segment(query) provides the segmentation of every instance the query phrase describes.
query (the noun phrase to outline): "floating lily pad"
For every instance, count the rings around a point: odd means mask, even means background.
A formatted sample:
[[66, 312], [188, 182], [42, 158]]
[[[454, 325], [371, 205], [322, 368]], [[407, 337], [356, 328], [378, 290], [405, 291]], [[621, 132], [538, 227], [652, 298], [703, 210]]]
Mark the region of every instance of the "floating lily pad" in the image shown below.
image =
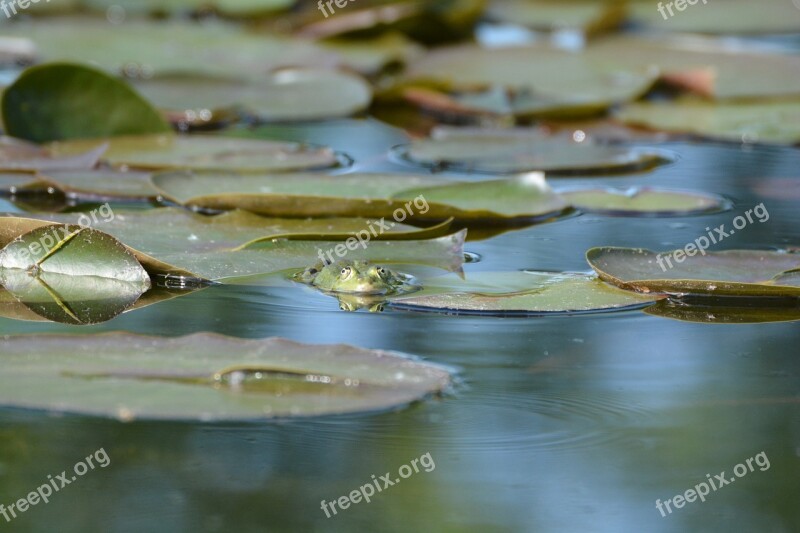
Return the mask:
[[[234, 138], [211, 135], [156, 135], [150, 136], [119, 137], [108, 140], [109, 146], [103, 158], [113, 165], [145, 170], [189, 168], [196, 169], [228, 169], [253, 172], [282, 171], [327, 168], [338, 165], [341, 161], [330, 148], [309, 146], [301, 143]], [[102, 139], [56, 143], [49, 147], [55, 155], [66, 155], [84, 151], [88, 148], [100, 144]]]
[[450, 373], [442, 367], [413, 360], [398, 354], [343, 345], [307, 345], [281, 339], [248, 340], [203, 333], [181, 338], [150, 337], [115, 333], [89, 336], [21, 336], [0, 338], [0, 403], [4, 406], [109, 417], [127, 421], [139, 419], [193, 420], [198, 421], [241, 420], [325, 415], [382, 410], [399, 407], [443, 391], [450, 385]]
[[780, 0], [762, 0], [758, 2], [747, 0], [726, 0], [722, 2], [706, 1], [699, 8], [694, 9], [689, 5], [689, 11], [678, 10], [674, 5], [671, 6], [673, 17], [665, 5], [669, 2], [662, 2], [661, 11], [651, 2], [631, 2], [632, 18], [637, 22], [661, 31], [691, 33], [725, 34], [796, 33], [800, 27], [799, 9], [795, 2]]
[[192, 73], [221, 76], [261, 78], [274, 69], [282, 67], [324, 67], [349, 66], [345, 55], [324, 47], [308, 40], [282, 35], [249, 32], [239, 25], [213, 21], [198, 23], [176, 20], [166, 21], [126, 20], [123, 27], [90, 17], [60, 17], [30, 22], [21, 21], [3, 28], [5, 36], [31, 39], [35, 44], [40, 58], [47, 61], [72, 61], [90, 63], [108, 72], [134, 78], [177, 73]]
[[204, 11], [210, 8], [224, 16], [243, 18], [251, 18], [269, 15], [288, 9], [294, 5], [296, 0], [156, 0], [82, 0], [89, 9], [106, 11], [110, 8], [122, 9], [125, 14], [141, 15], [156, 14], [183, 14]]
[[317, 69], [281, 69], [268, 75], [263, 82], [189, 74], [156, 77], [137, 82], [135, 86], [145, 98], [159, 108], [174, 113], [210, 113], [239, 108], [263, 121], [305, 121], [349, 116], [362, 111], [369, 106], [372, 96], [372, 87], [360, 76], [342, 71]]
[[96, 165], [107, 148], [107, 144], [101, 144], [83, 154], [79, 154], [74, 156], [54, 157], [45, 149], [39, 148], [32, 150], [21, 145], [2, 143], [0, 147], [0, 170], [30, 172], [45, 171], [55, 169], [78, 169], [87, 171]]
[[787, 97], [800, 95], [800, 56], [782, 53], [758, 52], [731, 47], [718, 40], [707, 38], [690, 38], [660, 39], [626, 35], [606, 38], [592, 43], [585, 51], [586, 60], [592, 61], [596, 68], [615, 68], [622, 69], [655, 68], [663, 81], [678, 88], [716, 99]]
[[800, 306], [796, 301], [785, 305], [776, 305], [774, 301], [762, 302], [752, 298], [745, 299], [739, 298], [714, 299], [713, 303], [709, 303], [706, 298], [697, 298], [689, 301], [683, 300], [678, 301], [670, 299], [660, 301], [655, 305], [646, 308], [644, 312], [651, 315], [687, 322], [718, 324], [743, 324], [800, 321]]
[[[334, 249], [345, 240], [360, 231], [367, 230], [374, 221], [348, 219], [267, 219], [250, 213], [236, 211], [213, 217], [200, 215], [174, 208], [131, 211], [116, 210], [114, 218], [97, 224], [102, 230], [124, 243], [152, 275], [194, 278], [229, 282], [234, 279], [304, 268], [319, 261], [319, 253]], [[459, 270], [464, 260], [465, 231], [430, 239], [430, 230], [424, 230], [419, 239], [394, 242], [376, 238], [365, 248], [347, 252], [348, 258], [392, 262], [415, 263], [448, 270]], [[53, 222], [14, 217], [0, 217], [0, 246], [26, 232]], [[64, 223], [76, 223], [80, 214], [48, 215], [47, 220]], [[387, 230], [407, 233], [412, 230], [407, 226], [400, 225]], [[330, 240], [312, 240], [315, 233]], [[434, 231], [441, 232], [447, 226], [440, 226]], [[392, 235], [382, 235], [387, 240]]]
[[549, 135], [540, 130], [524, 128], [502, 130], [494, 129], [438, 127], [432, 131], [429, 139], [416, 141], [407, 146], [398, 148], [399, 153], [413, 162], [438, 169], [450, 169], [469, 172], [504, 173], [528, 172], [537, 170], [557, 175], [566, 174], [619, 173], [648, 169], [668, 161], [662, 152], [627, 147], [595, 144], [590, 141], [576, 142], [570, 137]]
[[52, 225], [38, 228], [21, 235], [6, 245], [0, 252], [0, 272], [5, 270], [20, 271], [36, 277], [44, 273], [57, 274], [66, 276], [102, 278], [126, 282], [149, 288], [150, 279], [147, 273], [137, 259], [125, 246], [109, 235], [92, 229], [73, 225]]
[[560, 195], [575, 208], [585, 212], [616, 216], [687, 216], [721, 211], [730, 207], [730, 202], [721, 196], [704, 193], [652, 188], [633, 187], [626, 189], [597, 189], [561, 191]]
[[532, 29], [546, 31], [569, 30], [577, 30], [589, 35], [613, 29], [622, 24], [625, 19], [625, 10], [621, 3], [609, 2], [583, 1], [533, 0], [496, 0], [489, 3], [487, 11], [488, 17], [499, 22], [522, 25]]
[[408, 217], [409, 221], [439, 220], [451, 217], [458, 219], [493, 219], [532, 218], [555, 215], [568, 208], [567, 204], [549, 189], [541, 174], [530, 174], [517, 178], [479, 182], [450, 182], [441, 186], [442, 180], [433, 177], [396, 174], [354, 174], [327, 176], [315, 174], [265, 175], [210, 172], [198, 173], [183, 172], [156, 174], [152, 182], [168, 197], [183, 205], [223, 210], [239, 208], [271, 216], [325, 216]]
[[2, 117], [6, 134], [36, 142], [46, 142], [55, 140], [166, 133], [172, 131], [161, 115], [125, 83], [95, 69], [77, 64], [55, 63], [33, 67], [27, 70], [2, 93]]
[[[585, 53], [565, 51], [544, 45], [490, 49], [470, 44], [433, 51], [411, 64], [405, 79], [406, 84], [427, 87], [433, 79], [437, 81], [440, 90], [443, 84], [455, 95], [477, 93], [477, 98], [461, 99], [461, 104], [468, 108], [528, 118], [559, 115], [574, 116], [597, 114], [614, 104], [634, 100], [646, 93], [658, 77], [658, 72], [641, 66], [631, 68], [610, 66], [604, 67]], [[479, 93], [493, 88], [498, 90], [485, 93]]]
[[693, 294], [718, 296], [781, 297], [800, 298], [800, 287], [791, 272], [800, 268], [800, 254], [749, 250], [734, 250], [699, 254], [695, 245], [690, 257], [683, 250], [659, 253], [643, 249], [603, 247], [590, 249], [587, 253], [587, 260], [603, 280], [627, 290], [674, 294]]
[[616, 115], [617, 119], [629, 124], [680, 134], [692, 134], [708, 138], [738, 142], [757, 143], [792, 144], [800, 144], [800, 100], [770, 101], [753, 102], [745, 101], [726, 103], [689, 99], [680, 99], [671, 102], [636, 103], [623, 107]]
[[35, 190], [40, 189], [45, 186], [35, 174], [26, 172], [0, 172], [0, 194], [15, 194], [18, 192], [26, 190]]
[[55, 322], [77, 325], [97, 324], [108, 321], [132, 307], [136, 302], [149, 288], [149, 282], [134, 282], [96, 276], [78, 276], [43, 272], [36, 276], [31, 276], [27, 271], [0, 269], [0, 284], [22, 304], [39, 316]]
[[150, 180], [152, 173], [143, 171], [123, 170], [101, 168], [92, 170], [77, 171], [73, 170], [57, 170], [44, 172], [41, 176], [43, 182], [64, 193], [69, 197], [87, 200], [156, 200], [160, 193], [154, 188]]
[[427, 280], [422, 291], [411, 295], [390, 299], [389, 307], [403, 310], [437, 312], [457, 315], [462, 314], [489, 316], [525, 316], [555, 313], [581, 313], [640, 308], [656, 301], [660, 297], [638, 294], [622, 290], [598, 280], [595, 276], [573, 273], [522, 272], [484, 272], [467, 275], [465, 280], [456, 280], [452, 277], [447, 280]]

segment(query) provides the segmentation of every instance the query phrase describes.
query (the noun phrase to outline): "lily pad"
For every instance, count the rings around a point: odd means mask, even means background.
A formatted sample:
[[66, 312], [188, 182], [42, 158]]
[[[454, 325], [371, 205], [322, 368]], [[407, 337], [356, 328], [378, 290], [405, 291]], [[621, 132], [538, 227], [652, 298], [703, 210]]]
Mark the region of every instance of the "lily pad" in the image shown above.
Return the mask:
[[793, 145], [800, 143], [800, 100], [764, 101], [711, 102], [686, 98], [668, 102], [644, 102], [627, 105], [618, 111], [615, 118], [625, 123], [680, 134], [692, 134], [707, 138], [737, 142], [787, 144]]
[[[318, 219], [268, 219], [240, 210], [212, 217], [199, 215], [175, 207], [142, 211], [116, 210], [114, 218], [101, 224], [102, 230], [124, 243], [152, 275], [191, 278], [231, 282], [235, 279], [304, 268], [319, 261], [319, 253], [334, 249], [349, 237], [370, 227], [368, 220]], [[419, 239], [394, 242], [376, 239], [365, 248], [347, 252], [349, 258], [391, 262], [415, 263], [448, 270], [459, 270], [464, 260], [465, 231], [430, 238], [430, 230], [424, 230]], [[0, 217], [0, 245], [26, 231], [52, 222], [14, 217]], [[49, 215], [47, 220], [73, 224], [80, 215]], [[394, 230], [407, 233], [412, 230], [408, 226], [398, 225]], [[447, 226], [438, 226], [436, 233], [442, 232]], [[312, 240], [318, 232], [318, 238], [334, 240]]]
[[452, 182], [442, 185], [442, 180], [433, 177], [398, 174], [352, 174], [333, 176], [314, 174], [269, 175], [210, 172], [157, 173], [152, 181], [168, 198], [187, 206], [226, 210], [240, 208], [253, 212], [273, 216], [341, 216], [390, 217], [412, 220], [440, 220], [452, 217], [459, 219], [495, 219], [532, 218], [556, 215], [568, 208], [567, 204], [549, 189], [541, 174], [529, 174], [516, 178], [478, 182]]
[[552, 175], [617, 173], [645, 170], [669, 161], [664, 154], [656, 151], [594, 143], [590, 141], [576, 142], [570, 137], [549, 135], [541, 130], [528, 128], [500, 129], [438, 127], [432, 131], [429, 139], [415, 141], [411, 144], [397, 149], [400, 154], [415, 163], [438, 169], [449, 169], [468, 172], [503, 173], [514, 173], [534, 171], [544, 171]]
[[30, 39], [35, 43], [40, 58], [47, 61], [72, 61], [90, 63], [110, 73], [135, 78], [166, 74], [187, 73], [260, 79], [273, 69], [284, 67], [320, 67], [349, 66], [344, 55], [307, 40], [283, 35], [248, 32], [239, 25], [215, 21], [199, 23], [175, 20], [165, 21], [131, 20], [125, 21], [124, 27], [89, 17], [60, 17], [32, 22], [20, 22], [4, 27], [3, 35]]
[[519, 24], [535, 30], [550, 31], [577, 30], [589, 35], [614, 29], [624, 22], [626, 13], [623, 4], [614, 2], [539, 0], [497, 0], [490, 2], [486, 15], [491, 19], [502, 23]]
[[160, 194], [158, 190], [154, 188], [150, 180], [152, 173], [143, 171], [123, 170], [102, 168], [98, 169], [80, 171], [72, 170], [57, 170], [44, 172], [41, 176], [41, 181], [62, 192], [68, 197], [86, 200], [156, 200]]
[[85, 153], [72, 156], [54, 157], [45, 149], [41, 148], [31, 151], [27, 147], [5, 144], [0, 144], [0, 170], [30, 172], [44, 171], [56, 169], [77, 169], [85, 171], [94, 168], [107, 148], [107, 144], [101, 144]]
[[21, 303], [37, 315], [51, 321], [74, 325], [86, 325], [102, 323], [111, 320], [133, 306], [137, 301], [150, 287], [149, 279], [145, 282], [124, 281], [106, 277], [65, 275], [45, 271], [36, 276], [32, 276], [25, 271], [0, 269], [0, 284]]
[[721, 196], [711, 194], [644, 187], [634, 187], [626, 189], [596, 189], [561, 191], [559, 194], [574, 207], [584, 212], [616, 216], [687, 216], [717, 212], [730, 208], [730, 202]]
[[335, 70], [289, 68], [270, 73], [263, 82], [190, 74], [161, 76], [139, 81], [135, 85], [142, 95], [159, 108], [174, 113], [218, 113], [239, 108], [263, 121], [307, 121], [349, 116], [365, 110], [370, 104], [372, 97], [372, 87], [359, 75]]
[[99, 140], [70, 141], [50, 145], [50, 150], [56, 155], [67, 155], [83, 152], [88, 148], [106, 141], [109, 145], [103, 159], [112, 165], [145, 170], [190, 168], [195, 169], [229, 169], [255, 172], [304, 170], [328, 168], [338, 165], [341, 161], [330, 148], [310, 146], [302, 143], [233, 138], [213, 135], [155, 135], [149, 136], [116, 137], [107, 141]]
[[4, 406], [108, 417], [126, 421], [146, 419], [211, 421], [261, 419], [327, 415], [382, 410], [400, 407], [448, 389], [451, 377], [445, 368], [413, 360], [400, 354], [340, 345], [305, 345], [282, 339], [245, 340], [204, 333], [180, 338], [152, 337], [115, 333], [89, 336], [21, 336], [0, 338], [0, 403]]
[[128, 85], [96, 69], [77, 64], [55, 63], [32, 67], [27, 70], [3, 92], [1, 101], [3, 124], [7, 134], [35, 142], [46, 142], [55, 140], [166, 133], [172, 130], [160, 115]]
[[800, 27], [800, 16], [796, 3], [779, 0], [762, 0], [758, 2], [747, 0], [726, 0], [722, 2], [703, 2], [702, 7], [683, 13], [672, 6], [674, 16], [669, 16], [666, 5], [662, 6], [663, 16], [651, 2], [631, 2], [631, 8], [633, 21], [661, 31], [689, 33], [727, 34], [796, 33]]
[[38, 176], [32, 173], [24, 172], [0, 172], [0, 194], [14, 194], [26, 190], [37, 190], [46, 186], [40, 181]]
[[709, 303], [707, 298], [698, 298], [691, 300], [679, 300], [667, 299], [645, 309], [644, 312], [651, 315], [687, 322], [717, 324], [745, 324], [779, 322], [800, 321], [800, 306], [796, 301], [785, 305], [776, 305], [774, 301], [760, 302], [756, 299], [750, 298], [746, 299], [738, 298], [714, 299], [713, 303]]
[[295, 4], [296, 0], [165, 0], [82, 0], [86, 7], [93, 10], [101, 10], [105, 13], [111, 7], [124, 9], [124, 13], [138, 15], [161, 14], [184, 14], [204, 11], [210, 8], [224, 16], [240, 18], [252, 18], [270, 15], [289, 9]]
[[700, 254], [695, 246], [690, 257], [684, 250], [659, 253], [643, 249], [604, 247], [590, 249], [586, 255], [589, 263], [602, 279], [623, 289], [649, 293], [686, 294], [695, 295], [800, 298], [800, 287], [791, 272], [800, 268], [800, 255], [773, 251], [733, 250]]
[[[435, 80], [434, 88], [448, 87], [454, 95], [476, 93], [478, 97], [460, 101], [467, 108], [517, 116], [521, 118], [535, 118], [554, 115], [575, 116], [596, 114], [617, 103], [632, 101], [646, 93], [657, 79], [658, 72], [645, 66], [629, 67], [603, 66], [583, 52], [571, 52], [544, 45], [538, 45], [491, 49], [469, 44], [433, 51], [411, 64], [405, 79], [406, 85], [427, 87]], [[493, 88], [497, 90], [484, 92]]]
[[782, 53], [757, 52], [729, 46], [721, 41], [709, 38], [650, 38], [626, 35], [605, 38], [592, 43], [585, 51], [586, 60], [594, 62], [595, 68], [615, 68], [622, 69], [655, 68], [663, 81], [678, 88], [716, 99], [733, 99], [779, 97], [795, 97], [800, 95], [800, 56]]
[[484, 272], [467, 275], [465, 280], [456, 280], [451, 277], [449, 281], [427, 280], [423, 290], [412, 295], [391, 299], [388, 304], [391, 308], [405, 310], [435, 312], [457, 315], [506, 316], [530, 316], [555, 313], [582, 313], [641, 308], [658, 300], [658, 296], [642, 295], [622, 290], [607, 284], [590, 275], [575, 273], [530, 272]]

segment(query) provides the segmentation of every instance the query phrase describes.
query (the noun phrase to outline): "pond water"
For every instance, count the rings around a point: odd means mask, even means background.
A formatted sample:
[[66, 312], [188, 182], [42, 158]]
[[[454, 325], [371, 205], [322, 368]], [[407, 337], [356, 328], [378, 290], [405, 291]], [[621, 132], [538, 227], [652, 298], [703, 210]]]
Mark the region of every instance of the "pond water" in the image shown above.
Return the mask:
[[[585, 315], [520, 318], [459, 317], [396, 311], [344, 313], [333, 299], [299, 286], [262, 287], [254, 285], [217, 286], [120, 316], [107, 324], [84, 328], [0, 319], [1, 334], [124, 331], [172, 337], [204, 331], [249, 338], [279, 336], [310, 343], [345, 343], [409, 353], [456, 369], [458, 381], [451, 393], [393, 412], [279, 422], [229, 423], [122, 422], [11, 409], [0, 409], [0, 503], [10, 504], [102, 446], [112, 461], [109, 467], [93, 471], [54, 495], [51, 502], [7, 525], [0, 516], [0, 531], [63, 531], [571, 531], [800, 530], [800, 507], [797, 503], [800, 474], [800, 329], [797, 322], [734, 325], [684, 322], [634, 311]], [[464, 266], [467, 273], [488, 270], [590, 271], [583, 254], [590, 247], [604, 245], [676, 249], [763, 202], [770, 220], [749, 225], [717, 248], [781, 248], [797, 244], [800, 152], [790, 149], [727, 145], [659, 144], [678, 156], [674, 164], [627, 177], [549, 180], [554, 187], [647, 185], [719, 193], [733, 201], [732, 210], [705, 216], [670, 218], [629, 218], [579, 215], [466, 244], [482, 260]], [[347, 121], [290, 128], [267, 128], [250, 134], [301, 138], [329, 144], [354, 156], [356, 170], [415, 170], [387, 160], [387, 149], [402, 141], [398, 133], [371, 121]], [[329, 518], [320, 507], [378, 478], [428, 453], [434, 465]], [[730, 479], [736, 465], [763, 452], [769, 462], [709, 495], [663, 516], [655, 506], [722, 472]], [[0, 210], [19, 210], [0, 200]]]

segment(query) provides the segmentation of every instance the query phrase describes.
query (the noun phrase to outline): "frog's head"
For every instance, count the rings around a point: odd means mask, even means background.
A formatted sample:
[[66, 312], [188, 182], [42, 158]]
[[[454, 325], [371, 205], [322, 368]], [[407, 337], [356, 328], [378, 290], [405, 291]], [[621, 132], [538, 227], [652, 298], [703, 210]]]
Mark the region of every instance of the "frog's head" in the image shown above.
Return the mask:
[[355, 260], [342, 260], [327, 264], [320, 263], [307, 269], [295, 276], [295, 280], [311, 285], [318, 289], [326, 292], [362, 295], [388, 295], [401, 292], [406, 288], [413, 286], [411, 277], [401, 273], [397, 273], [383, 266], [371, 264], [367, 261]]

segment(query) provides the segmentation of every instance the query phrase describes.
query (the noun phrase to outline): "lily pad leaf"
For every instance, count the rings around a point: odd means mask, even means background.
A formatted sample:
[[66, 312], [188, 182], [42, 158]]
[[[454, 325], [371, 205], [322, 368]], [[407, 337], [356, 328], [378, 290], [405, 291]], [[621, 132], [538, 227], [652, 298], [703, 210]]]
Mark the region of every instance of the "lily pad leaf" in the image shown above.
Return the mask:
[[122, 7], [127, 13], [140, 15], [161, 14], [183, 14], [199, 12], [212, 8], [221, 15], [229, 17], [244, 17], [249, 18], [267, 16], [288, 9], [293, 6], [297, 0], [165, 0], [84, 0], [84, 5], [90, 9], [106, 12], [111, 7]]
[[584, 212], [618, 216], [687, 216], [721, 211], [730, 207], [730, 202], [720, 196], [704, 193], [652, 188], [643, 188], [635, 187], [626, 189], [597, 189], [560, 191], [560, 195], [576, 208]]
[[796, 301], [777, 306], [774, 300], [762, 302], [754, 298], [727, 298], [723, 301], [715, 298], [711, 304], [707, 298], [681, 299], [667, 299], [645, 309], [644, 312], [651, 315], [687, 322], [717, 324], [743, 324], [800, 321], [800, 306]]
[[73, 170], [60, 170], [44, 171], [40, 178], [43, 182], [62, 192], [68, 197], [86, 200], [146, 200], [153, 201], [157, 199], [160, 193], [152, 184], [150, 180], [152, 173], [144, 171], [124, 170], [101, 168], [90, 170], [79, 171]]
[[625, 10], [623, 4], [612, 2], [535, 0], [499, 0], [490, 3], [487, 10], [487, 16], [491, 19], [502, 23], [519, 24], [535, 30], [550, 31], [578, 30], [590, 35], [613, 29], [622, 24], [625, 19]]
[[313, 174], [271, 175], [183, 172], [158, 174], [153, 177], [153, 184], [163, 191], [164, 196], [187, 206], [226, 210], [238, 208], [270, 216], [348, 216], [409, 218], [408, 220], [441, 220], [453, 217], [459, 220], [529, 218], [552, 216], [568, 208], [567, 204], [547, 186], [541, 174], [530, 174], [517, 178], [479, 182], [450, 182], [441, 186], [442, 180], [433, 177], [396, 174], [352, 174], [333, 176]]
[[22, 304], [38, 315], [51, 321], [74, 325], [85, 325], [102, 323], [110, 320], [132, 307], [150, 286], [149, 280], [136, 282], [96, 276], [77, 276], [53, 273], [45, 271], [34, 277], [22, 270], [0, 269], [0, 284]]
[[588, 140], [577, 142], [570, 137], [549, 135], [541, 130], [528, 128], [495, 129], [438, 127], [433, 130], [429, 139], [416, 141], [407, 146], [396, 149], [400, 155], [417, 164], [437, 169], [448, 169], [469, 172], [504, 173], [544, 171], [552, 175], [579, 174], [603, 174], [645, 170], [669, 161], [662, 152], [594, 143]]
[[361, 112], [369, 106], [372, 98], [372, 89], [369, 83], [358, 75], [335, 70], [287, 68], [269, 74], [265, 80], [260, 82], [193, 74], [165, 75], [135, 82], [135, 86], [143, 96], [160, 109], [168, 111], [170, 115], [186, 118], [187, 114], [194, 116], [209, 113], [225, 114], [226, 110], [242, 109], [244, 113], [253, 115], [262, 121], [273, 122], [306, 121], [345, 117]]
[[340, 345], [308, 345], [277, 338], [248, 340], [203, 333], [181, 338], [152, 337], [116, 333], [90, 336], [25, 336], [0, 338], [0, 405], [114, 418], [126, 421], [145, 419], [212, 421], [282, 418], [376, 411], [397, 408], [447, 390], [451, 382], [450, 372], [443, 367], [415, 360], [400, 354]]
[[622, 290], [601, 281], [594, 276], [576, 273], [527, 272], [494, 272], [470, 274], [463, 280], [456, 281], [451, 277], [449, 282], [443, 283], [435, 279], [426, 281], [424, 290], [414, 294], [391, 299], [388, 305], [394, 309], [443, 313], [455, 315], [508, 316], [531, 316], [555, 313], [571, 314], [642, 308], [658, 300], [658, 296], [642, 295]]
[[623, 289], [649, 293], [685, 294], [694, 295], [793, 298], [800, 297], [800, 289], [789, 275], [785, 284], [781, 279], [782, 275], [800, 267], [800, 255], [770, 251], [736, 250], [698, 254], [697, 247], [693, 249], [694, 255], [689, 256], [682, 250], [659, 253], [643, 249], [600, 247], [587, 250], [587, 261], [602, 279]]
[[10, 135], [35, 142], [46, 142], [56, 140], [167, 133], [172, 130], [155, 109], [125, 83], [93, 68], [77, 64], [53, 63], [29, 68], [11, 85], [4, 90], [0, 104], [5, 131]]
[[794, 145], [800, 143], [800, 100], [713, 102], [696, 99], [684, 98], [667, 102], [648, 102], [634, 103], [624, 107], [617, 112], [616, 118], [627, 124], [678, 134], [689, 134], [712, 139], [736, 142], [782, 144]]
[[[337, 155], [330, 148], [310, 146], [302, 143], [233, 138], [211, 135], [156, 135], [144, 136], [119, 137], [108, 140], [109, 146], [103, 159], [112, 165], [144, 170], [171, 169], [229, 169], [252, 172], [308, 170], [334, 167], [341, 163]], [[102, 142], [98, 140], [85, 140], [51, 144], [50, 149], [55, 155], [67, 155], [83, 151]]]
[[47, 186], [39, 178], [39, 176], [28, 172], [0, 172], [0, 194], [6, 194], [11, 195], [26, 191], [37, 191]]
[[111, 236], [93, 229], [80, 226], [60, 225], [52, 225], [39, 228], [22, 235], [0, 250], [0, 271], [8, 269], [25, 272], [35, 277], [44, 272], [69, 276], [86, 276], [103, 278], [144, 285], [149, 288], [150, 277], [132, 253], [123, 245]]
[[[452, 94], [481, 92], [497, 87], [497, 94], [509, 95], [511, 105], [506, 112], [522, 118], [529, 118], [562, 114], [573, 116], [598, 113], [617, 103], [634, 100], [645, 94], [658, 78], [658, 72], [641, 65], [633, 67], [600, 64], [586, 53], [567, 51], [544, 45], [498, 48], [483, 48], [472, 44], [432, 51], [411, 64], [404, 81], [409, 86], [429, 87], [433, 79], [440, 88], [444, 85]], [[505, 103], [498, 109], [496, 104], [479, 100], [463, 102], [469, 107], [497, 112], [507, 109]]]

